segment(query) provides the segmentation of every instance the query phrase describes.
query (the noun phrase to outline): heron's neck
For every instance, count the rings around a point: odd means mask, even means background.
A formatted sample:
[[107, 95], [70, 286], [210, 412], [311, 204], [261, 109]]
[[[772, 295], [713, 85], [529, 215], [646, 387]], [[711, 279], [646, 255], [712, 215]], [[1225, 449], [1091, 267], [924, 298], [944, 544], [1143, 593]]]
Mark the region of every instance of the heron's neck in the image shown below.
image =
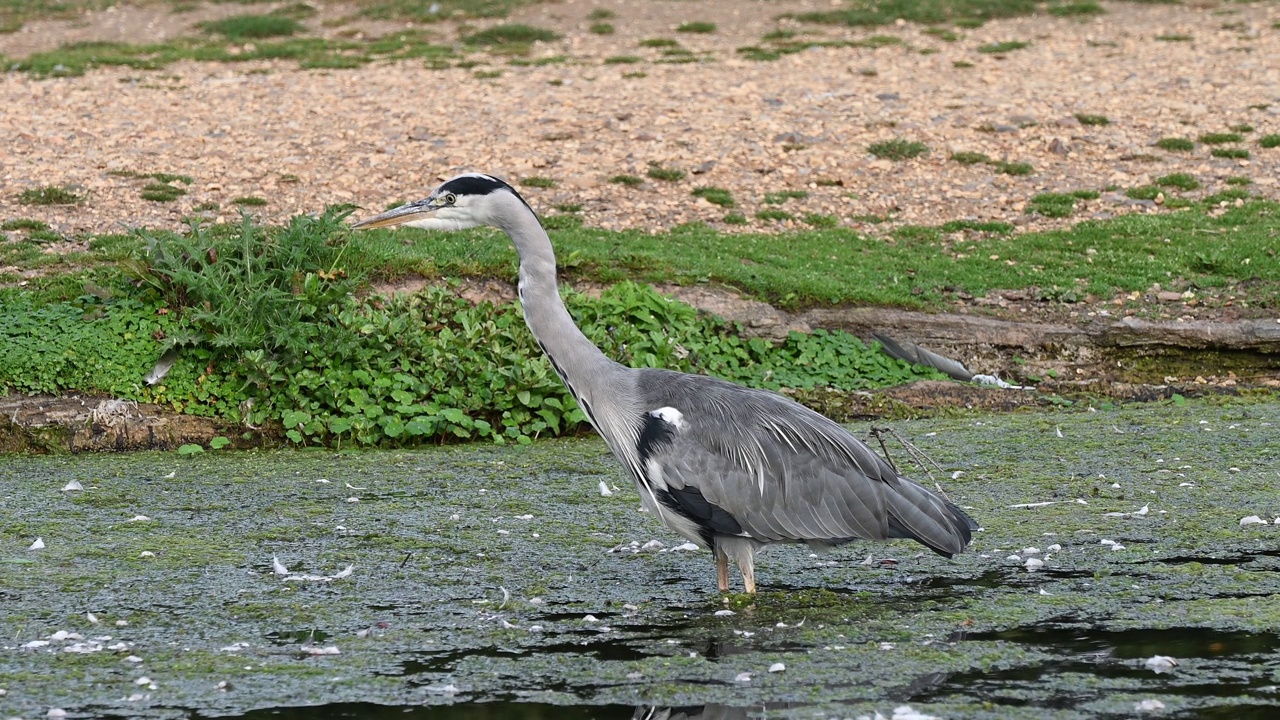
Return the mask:
[[513, 214], [518, 220], [511, 226], [502, 228], [513, 238], [520, 257], [519, 278], [519, 294], [527, 324], [557, 373], [576, 397], [598, 407], [611, 395], [609, 387], [617, 381], [616, 374], [626, 371], [624, 367], [606, 357], [601, 350], [582, 333], [566, 309], [558, 290], [555, 259], [549, 237], [532, 212], [522, 208], [525, 212]]

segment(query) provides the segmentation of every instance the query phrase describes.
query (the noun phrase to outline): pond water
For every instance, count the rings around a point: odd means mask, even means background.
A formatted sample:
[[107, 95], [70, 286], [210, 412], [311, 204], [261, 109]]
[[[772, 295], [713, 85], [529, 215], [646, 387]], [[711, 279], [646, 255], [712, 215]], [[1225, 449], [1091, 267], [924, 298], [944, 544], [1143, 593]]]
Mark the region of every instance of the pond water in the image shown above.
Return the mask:
[[[997, 416], [977, 415], [896, 423], [896, 429], [942, 466], [930, 477], [908, 464], [909, 474], [939, 484], [983, 525], [970, 552], [948, 562], [910, 543], [855, 544], [818, 556], [799, 546], [772, 547], [758, 559], [759, 596], [718, 595], [709, 553], [675, 550], [681, 541], [644, 512], [602, 443], [595, 439], [558, 440], [522, 447], [469, 446], [401, 451], [260, 451], [1, 458], [0, 472], [0, 717], [43, 718], [53, 707], [72, 717], [572, 719], [651, 718], [910, 718], [1280, 717], [1280, 430], [1280, 402], [1192, 402]], [[889, 446], [899, 465], [907, 453]]]

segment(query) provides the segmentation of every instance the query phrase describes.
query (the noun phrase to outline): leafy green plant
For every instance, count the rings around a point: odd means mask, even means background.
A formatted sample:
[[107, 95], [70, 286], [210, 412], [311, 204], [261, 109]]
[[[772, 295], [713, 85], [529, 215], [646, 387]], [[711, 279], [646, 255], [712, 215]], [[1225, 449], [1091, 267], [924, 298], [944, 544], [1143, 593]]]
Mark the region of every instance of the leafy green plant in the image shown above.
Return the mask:
[[530, 187], [547, 189], [556, 187], [556, 181], [550, 178], [535, 176], [530, 176], [520, 180], [520, 185]]
[[1159, 195], [1161, 195], [1161, 191], [1159, 187], [1149, 185], [1145, 186], [1136, 187], [1126, 190], [1126, 196], [1133, 199], [1142, 200], [1156, 200]]
[[1034, 173], [1034, 168], [1030, 163], [1013, 162], [997, 162], [993, 164], [998, 171], [1004, 174], [1019, 176], [1025, 176]]
[[1214, 148], [1210, 153], [1213, 157], [1229, 159], [1248, 159], [1251, 155], [1248, 150], [1241, 148]]
[[929, 151], [928, 147], [922, 143], [899, 138], [891, 140], [874, 143], [868, 146], [868, 152], [879, 158], [897, 161], [915, 158]]
[[1078, 113], [1073, 117], [1084, 126], [1105, 126], [1110, 124], [1110, 120], [1106, 116], [1100, 115]]
[[749, 224], [748, 219], [742, 213], [727, 213], [723, 219], [723, 223], [730, 225], [745, 225]]
[[611, 177], [609, 180], [610, 183], [619, 184], [631, 187], [642, 185], [644, 182], [643, 178], [627, 174], [620, 174]]
[[1261, 148], [1270, 149], [1280, 147], [1280, 134], [1268, 134], [1258, 138], [1258, 143]]

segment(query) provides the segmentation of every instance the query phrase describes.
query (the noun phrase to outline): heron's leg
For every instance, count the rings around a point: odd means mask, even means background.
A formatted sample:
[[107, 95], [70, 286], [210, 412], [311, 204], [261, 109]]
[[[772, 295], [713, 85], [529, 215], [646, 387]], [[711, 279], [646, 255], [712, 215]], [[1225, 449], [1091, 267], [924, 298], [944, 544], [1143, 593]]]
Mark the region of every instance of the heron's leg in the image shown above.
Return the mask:
[[756, 594], [756, 585], [754, 571], [753, 553], [752, 549], [748, 548], [737, 557], [737, 563], [743, 578], [745, 592], [749, 594]]
[[721, 566], [720, 556], [724, 556], [726, 560], [731, 559], [736, 563], [743, 577], [745, 593], [756, 593], [754, 570], [754, 553], [759, 544], [748, 538], [729, 536], [721, 536], [716, 538], [715, 549], [717, 553], [718, 570], [724, 567], [721, 576], [722, 588], [728, 589], [727, 566]]
[[717, 571], [718, 587], [721, 592], [727, 592], [729, 588], [728, 556], [724, 552], [717, 543], [714, 549], [715, 559]]

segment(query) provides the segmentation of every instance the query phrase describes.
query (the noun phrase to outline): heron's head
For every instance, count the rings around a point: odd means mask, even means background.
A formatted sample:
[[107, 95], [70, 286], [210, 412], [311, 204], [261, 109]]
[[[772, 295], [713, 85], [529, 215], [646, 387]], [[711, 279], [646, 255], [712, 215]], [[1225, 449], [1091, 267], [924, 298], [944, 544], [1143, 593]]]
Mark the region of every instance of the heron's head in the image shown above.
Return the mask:
[[499, 226], [503, 210], [514, 199], [527, 208], [527, 204], [512, 187], [500, 179], [484, 174], [463, 174], [447, 180], [424, 199], [408, 203], [354, 224], [352, 228], [363, 229], [404, 226], [438, 230], [460, 230], [482, 226]]

